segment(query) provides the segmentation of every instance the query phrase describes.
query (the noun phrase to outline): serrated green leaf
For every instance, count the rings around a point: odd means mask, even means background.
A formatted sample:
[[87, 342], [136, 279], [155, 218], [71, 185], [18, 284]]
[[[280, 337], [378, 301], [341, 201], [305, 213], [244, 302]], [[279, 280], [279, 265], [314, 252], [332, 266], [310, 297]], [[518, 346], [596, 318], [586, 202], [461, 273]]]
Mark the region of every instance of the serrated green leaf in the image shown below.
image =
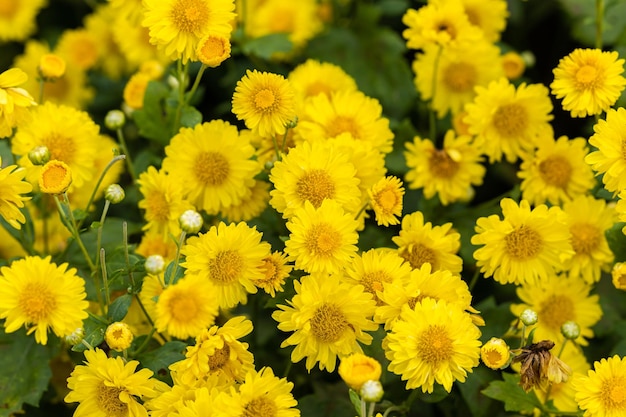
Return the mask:
[[123, 320], [127, 313], [132, 301], [132, 296], [129, 294], [123, 294], [114, 300], [109, 307], [108, 313], [108, 317], [110, 322], [117, 322]]
[[293, 47], [292, 42], [288, 39], [288, 35], [284, 33], [275, 33], [248, 40], [242, 46], [242, 50], [245, 55], [252, 55], [269, 61], [275, 53], [290, 53]]
[[202, 123], [202, 115], [195, 107], [191, 106], [184, 106], [181, 110], [180, 126], [185, 127], [193, 127], [201, 123]]
[[485, 396], [504, 402], [505, 411], [510, 411], [526, 413], [532, 413], [535, 408], [541, 407], [541, 404], [533, 391], [526, 393], [519, 384], [520, 378], [518, 374], [503, 373], [503, 381], [492, 381], [487, 388], [481, 391]]
[[[103, 319], [96, 316], [90, 315], [83, 323], [84, 330], [85, 332], [84, 341], [88, 343], [90, 346], [95, 347], [101, 344], [104, 340], [104, 336], [108, 323]], [[80, 352], [87, 350], [87, 346], [82, 343], [73, 346], [72, 349], [73, 351]]]
[[141, 354], [137, 358], [141, 363], [143, 367], [147, 368], [153, 371], [155, 375], [160, 374], [165, 370], [173, 363], [177, 362], [185, 358], [184, 353], [187, 344], [181, 341], [170, 341], [157, 348]]

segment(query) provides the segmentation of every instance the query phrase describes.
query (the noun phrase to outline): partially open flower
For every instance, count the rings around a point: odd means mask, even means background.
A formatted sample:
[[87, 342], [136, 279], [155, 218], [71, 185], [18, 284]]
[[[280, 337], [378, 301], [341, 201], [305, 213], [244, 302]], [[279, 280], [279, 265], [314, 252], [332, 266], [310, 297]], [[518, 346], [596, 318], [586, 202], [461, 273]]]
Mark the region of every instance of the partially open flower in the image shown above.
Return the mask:
[[509, 347], [503, 339], [493, 337], [481, 347], [481, 359], [486, 366], [494, 370], [502, 368], [508, 363], [510, 356], [510, 351]]
[[134, 337], [132, 332], [128, 324], [121, 322], [116, 322], [109, 325], [106, 330], [105, 335], [105, 340], [108, 346], [112, 349], [116, 351], [122, 351], [129, 348], [132, 342]]
[[342, 359], [338, 369], [339, 374], [346, 384], [353, 389], [358, 392], [366, 381], [372, 380], [377, 381], [381, 375], [381, 366], [379, 362], [373, 358], [360, 353], [355, 353]]
[[70, 167], [62, 161], [56, 160], [51, 160], [43, 166], [39, 179], [39, 185], [41, 192], [49, 194], [62, 194], [68, 189], [72, 181], [72, 176]]
[[231, 51], [231, 44], [228, 37], [218, 34], [209, 34], [202, 38], [198, 44], [196, 53], [200, 62], [210, 67], [217, 67], [225, 60], [230, 57]]
[[565, 382], [572, 373], [571, 368], [557, 357], [553, 355], [550, 351], [554, 346], [554, 342], [548, 340], [544, 340], [524, 347], [515, 351], [520, 351], [519, 355], [514, 358], [512, 362], [521, 362], [521, 367], [520, 372], [521, 376], [520, 385], [527, 392], [534, 388], [538, 388], [544, 391], [547, 387], [548, 383], [558, 383]]
[[43, 78], [47, 80], [56, 79], [62, 77], [65, 73], [66, 67], [66, 63], [64, 59], [58, 55], [54, 54], [44, 54], [40, 59], [38, 70], [40, 74]]
[[614, 264], [612, 271], [612, 282], [615, 288], [622, 290], [626, 290], [626, 263], [618, 262]]

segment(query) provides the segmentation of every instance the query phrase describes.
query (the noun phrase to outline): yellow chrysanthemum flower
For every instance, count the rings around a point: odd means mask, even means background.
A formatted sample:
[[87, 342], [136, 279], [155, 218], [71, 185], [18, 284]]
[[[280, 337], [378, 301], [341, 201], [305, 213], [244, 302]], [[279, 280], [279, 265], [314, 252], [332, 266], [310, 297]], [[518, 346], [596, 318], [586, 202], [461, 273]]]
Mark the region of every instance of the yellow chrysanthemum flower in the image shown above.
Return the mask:
[[615, 288], [621, 290], [626, 290], [626, 263], [622, 262], [618, 262], [613, 265], [612, 271], [611, 269], [612, 282]]
[[440, 50], [440, 46], [430, 45], [425, 47], [423, 53], [418, 53], [412, 65], [413, 71], [416, 75], [414, 82], [421, 98], [425, 100], [430, 100], [430, 104], [437, 113], [438, 118], [442, 118], [451, 111], [453, 115], [463, 110], [464, 105], [473, 100], [476, 94], [475, 87], [484, 86], [504, 75], [502, 66], [495, 64], [499, 61], [500, 51], [498, 47], [482, 38], [474, 42], [462, 42], [458, 45], [446, 47]]
[[[461, 0], [465, 13], [469, 20], [470, 24], [481, 29], [484, 37], [491, 42], [497, 42], [506, 26], [506, 20], [509, 15], [507, 8], [508, 4], [506, 0]], [[457, 0], [434, 0], [434, 3], [449, 3]]]
[[624, 59], [619, 59], [617, 51], [603, 51], [599, 49], [584, 49], [578, 48], [560, 60], [558, 66], [553, 70], [554, 80], [550, 85], [551, 90], [557, 99], [562, 99], [563, 110], [569, 111], [572, 117], [585, 117], [589, 115], [596, 115], [608, 110], [617, 101], [626, 85], [626, 78], [622, 75], [624, 71]]
[[231, 52], [231, 45], [230, 38], [222, 34], [216, 34], [210, 33], [206, 35], [199, 41], [196, 52], [199, 61], [203, 64], [209, 67], [214, 68], [218, 66], [230, 56]]
[[257, 287], [262, 288], [265, 292], [273, 297], [275, 297], [277, 291], [282, 292], [285, 281], [288, 277], [293, 268], [291, 265], [287, 264], [287, 255], [281, 252], [275, 251], [272, 253], [264, 257], [262, 261], [262, 265], [258, 267], [264, 274], [263, 278], [255, 280], [254, 283]]
[[552, 105], [547, 88], [541, 84], [529, 84], [523, 83], [516, 87], [507, 78], [501, 78], [496, 81], [492, 81], [487, 87], [477, 86], [475, 99], [465, 107], [467, 115], [463, 121], [469, 125], [470, 133], [477, 136], [477, 144], [488, 157], [490, 162], [499, 161], [504, 157], [510, 162], [514, 162], [519, 158], [533, 149], [540, 137], [551, 136]]
[[368, 191], [371, 206], [374, 211], [376, 219], [378, 225], [388, 226], [401, 223], [397, 218], [402, 216], [404, 188], [400, 179], [394, 176], [388, 176], [382, 178], [371, 187]]
[[12, 136], [13, 128], [26, 119], [28, 112], [27, 107], [37, 104], [25, 88], [17, 87], [27, 82], [28, 76], [25, 72], [18, 68], [12, 68], [0, 73], [0, 138]]
[[571, 242], [575, 255], [565, 263], [565, 269], [569, 277], [581, 277], [588, 283], [594, 283], [600, 280], [602, 271], [609, 271], [615, 257], [609, 246], [605, 233], [614, 225], [616, 218], [615, 208], [611, 205], [607, 205], [606, 201], [589, 196], [581, 196], [564, 204], [563, 209], [568, 216], [568, 223], [572, 238]]
[[297, 210], [301, 208], [308, 202], [315, 208], [319, 208], [324, 201], [329, 200], [335, 201], [348, 212], [354, 213], [358, 211], [361, 199], [361, 194], [358, 187], [359, 180], [356, 176], [356, 171], [347, 154], [338, 150], [333, 144], [324, 142], [312, 143], [304, 142], [291, 149], [288, 154], [284, 156], [282, 160], [275, 163], [270, 173], [269, 179], [275, 187], [270, 193], [270, 205], [285, 218], [291, 218]]
[[281, 347], [295, 346], [290, 358], [295, 364], [306, 357], [306, 370], [310, 370], [318, 363], [320, 370], [334, 371], [337, 359], [356, 352], [362, 352], [361, 344], [371, 344], [372, 336], [366, 332], [376, 330], [378, 326], [371, 320], [375, 307], [375, 302], [369, 293], [364, 292], [363, 287], [342, 282], [337, 275], [322, 273], [304, 276], [300, 281], [293, 281], [296, 294], [286, 305], [278, 305], [278, 309], [271, 315], [278, 323], [278, 329], [287, 332], [295, 332], [282, 342]]
[[526, 69], [526, 62], [520, 54], [514, 51], [510, 51], [505, 53], [501, 56], [501, 63], [503, 67], [506, 78], [510, 80], [516, 80], [522, 76]]
[[38, 69], [40, 74], [44, 79], [49, 80], [53, 80], [62, 77], [65, 73], [67, 65], [65, 60], [60, 56], [56, 54], [49, 53], [44, 55], [41, 57]]
[[317, 209], [308, 200], [303, 207], [296, 210], [293, 217], [287, 222], [286, 226], [290, 232], [289, 238], [285, 243], [285, 252], [289, 257], [289, 261], [295, 261], [295, 268], [309, 273], [322, 272], [329, 273], [342, 270], [356, 254], [358, 235], [356, 231], [358, 225], [352, 214], [346, 213], [338, 203], [332, 200], [324, 200]]
[[135, 110], [142, 109], [143, 107], [145, 94], [149, 83], [152, 79], [148, 74], [141, 72], [135, 72], [128, 80], [124, 87], [123, 93], [124, 105], [129, 107], [130, 109]]
[[57, 160], [51, 160], [43, 165], [38, 182], [40, 191], [47, 194], [61, 194], [67, 191], [72, 182], [72, 172], [68, 165], [61, 161]]
[[584, 410], [586, 416], [620, 417], [626, 413], [626, 358], [615, 355], [609, 358], [604, 358], [599, 361], [595, 361], [593, 370], [588, 371], [586, 375], [576, 374], [573, 383], [575, 393], [575, 400], [580, 409]]
[[233, 404], [231, 397], [227, 391], [223, 391], [218, 387], [197, 387], [193, 393], [193, 399], [186, 400], [177, 407], [172, 414], [167, 414], [168, 417], [173, 415], [183, 417], [236, 417], [244, 415], [245, 411], [238, 403]]
[[282, 75], [254, 70], [248, 70], [244, 76], [238, 81], [232, 99], [232, 111], [239, 120], [243, 120], [248, 128], [256, 132], [263, 137], [271, 137], [277, 135], [284, 135], [288, 124], [296, 119], [295, 91], [289, 82]]
[[[144, 405], [147, 410], [150, 417], [171, 417], [176, 415], [180, 415], [180, 411], [186, 409], [185, 405], [195, 400], [197, 396], [200, 396], [200, 389], [191, 389], [188, 387], [174, 382], [173, 386], [158, 394], [159, 395], [146, 401]], [[202, 389], [207, 390], [214, 387], [208, 384]]]
[[253, 355], [248, 349], [248, 343], [238, 340], [252, 332], [253, 326], [251, 321], [242, 316], [237, 316], [230, 319], [221, 326], [215, 325], [205, 329], [196, 337], [195, 344], [186, 348], [185, 359], [174, 363], [169, 367], [172, 372], [173, 379], [179, 384], [190, 388], [202, 386], [214, 378], [221, 383], [243, 382], [247, 373], [254, 370]]
[[626, 158], [622, 150], [626, 143], [626, 133], [623, 128], [626, 123], [626, 109], [621, 107], [616, 110], [610, 108], [607, 112], [605, 120], [601, 119], [593, 126], [594, 133], [589, 139], [589, 144], [597, 149], [586, 156], [585, 160], [598, 175], [603, 174], [602, 179], [604, 186], [609, 192], [618, 193], [626, 188]]
[[83, 28], [77, 29], [65, 29], [61, 34], [55, 48], [55, 52], [66, 59], [70, 66], [74, 66], [84, 71], [91, 69], [94, 67], [101, 56], [101, 44], [92, 33]]
[[196, 50], [201, 39], [210, 32], [219, 33], [229, 37], [232, 30], [231, 22], [237, 17], [233, 12], [235, 7], [234, 0], [144, 0], [142, 4], [144, 8], [144, 18], [141, 25], [149, 28], [150, 42], [163, 50], [172, 61], [180, 59], [184, 63], [198, 60]]
[[82, 327], [83, 320], [87, 318], [87, 309], [89, 305], [86, 300], [85, 283], [83, 279], [76, 274], [76, 268], [68, 269], [68, 263], [58, 265], [51, 262], [50, 256], [43, 258], [32, 256], [13, 261], [9, 267], [1, 267], [0, 272], [0, 319], [5, 319], [4, 324], [6, 334], [14, 332], [23, 326], [27, 326], [28, 334], [35, 333], [36, 342], [43, 345], [47, 344], [49, 328], [59, 337], [64, 337], [70, 334], [77, 328]]
[[240, 203], [231, 205], [220, 210], [220, 215], [231, 222], [249, 221], [261, 215], [268, 206], [270, 198], [270, 190], [271, 184], [267, 181], [255, 179], [250, 188], [250, 193], [248, 197], [242, 199]]
[[4, 43], [10, 41], [25, 41], [36, 29], [37, 25], [36, 18], [40, 10], [49, 4], [47, 0], [31, 0], [27, 1], [7, 0], [0, 3], [0, 42]]
[[580, 336], [574, 341], [580, 345], [588, 345], [587, 339], [592, 338], [594, 334], [592, 327], [600, 320], [602, 313], [598, 295], [589, 295], [593, 285], [585, 282], [582, 278], [567, 277], [560, 275], [551, 275], [541, 279], [524, 283], [515, 290], [522, 304], [513, 304], [510, 309], [517, 318], [525, 309], [531, 309], [537, 313], [538, 318], [537, 323], [527, 328], [529, 332], [534, 329], [534, 340], [550, 340], [556, 343], [563, 342], [565, 337], [561, 334], [561, 326], [568, 321], [574, 321], [580, 328]]
[[363, 384], [368, 381], [377, 381], [381, 378], [382, 368], [380, 362], [369, 356], [359, 353], [355, 353], [341, 359], [338, 369], [339, 374], [343, 380], [349, 387], [358, 392]]
[[456, 254], [460, 248], [460, 234], [452, 230], [452, 222], [433, 226], [431, 222], [424, 222], [424, 215], [418, 211], [413, 213], [405, 215], [402, 220], [401, 229], [398, 236], [393, 237], [392, 241], [398, 246], [398, 254], [407, 261], [413, 269], [419, 269], [426, 263], [430, 264], [433, 271], [442, 270], [448, 270], [453, 273], [460, 273], [462, 269], [462, 259]]
[[[25, 206], [25, 202], [31, 199], [26, 195], [32, 191], [32, 185], [23, 179], [26, 174], [25, 170], [19, 168], [15, 165], [11, 165], [0, 169], [0, 216], [15, 229], [21, 229], [21, 225], [26, 221], [24, 214], [19, 210]], [[1, 157], [0, 159], [0, 167], [2, 164]]]
[[544, 136], [537, 144], [537, 148], [532, 152], [522, 155], [522, 162], [517, 175], [522, 181], [521, 186], [522, 198], [534, 205], [543, 204], [547, 202], [554, 205], [558, 205], [588, 193], [596, 183], [593, 172], [585, 160], [588, 151], [587, 140], [581, 137], [570, 139], [566, 136], [561, 136], [556, 140], [551, 136]]
[[422, 392], [432, 393], [435, 382], [442, 385], [446, 391], [450, 393], [454, 381], [464, 382], [468, 373], [479, 364], [481, 331], [473, 324], [469, 315], [462, 310], [449, 304], [445, 301], [426, 298], [412, 309], [407, 306], [402, 311], [401, 315], [383, 341], [386, 356], [390, 361], [388, 369], [407, 381], [406, 389], [421, 388]]
[[404, 153], [408, 170], [405, 177], [411, 189], [423, 188], [424, 196], [429, 199], [437, 195], [443, 206], [458, 201], [467, 201], [473, 194], [473, 186], [477, 186], [482, 184], [486, 170], [482, 163], [482, 147], [474, 146], [471, 136], [463, 135], [457, 136], [453, 130], [448, 130], [445, 135], [442, 149], [437, 149], [431, 140], [415, 137], [413, 142], [405, 142], [406, 149]]
[[135, 250], [136, 253], [147, 258], [152, 255], [159, 255], [163, 257], [166, 262], [172, 261], [176, 255], [177, 247], [176, 241], [160, 233], [148, 230], [143, 235]]
[[519, 284], [534, 282], [537, 278], [546, 279], [564, 268], [564, 263], [574, 255], [570, 240], [571, 234], [567, 225], [567, 216], [557, 205], [549, 208], [545, 205], [537, 206], [531, 210], [529, 202], [523, 199], [519, 205], [511, 198], [501, 199], [502, 219], [497, 215], [478, 218], [475, 229], [476, 233], [471, 239], [471, 244], [482, 246], [474, 251], [474, 257], [481, 272], [486, 277], [492, 277], [501, 284], [512, 283]]
[[238, 204], [251, 193], [250, 188], [254, 183], [254, 177], [261, 169], [260, 163], [253, 160], [254, 149], [249, 142], [240, 137], [236, 126], [222, 120], [215, 120], [197, 125], [193, 128], [183, 128], [171, 140], [165, 151], [166, 156], [162, 164], [162, 169], [173, 177], [175, 184], [182, 189], [187, 198], [197, 209], [205, 211], [209, 214], [217, 214], [221, 209]]
[[146, 171], [140, 174], [137, 183], [139, 187], [139, 191], [143, 197], [138, 204], [139, 208], [145, 210], [144, 215], [146, 222], [142, 229], [145, 231], [149, 230], [162, 236], [163, 239], [169, 240], [172, 234], [176, 239], [181, 231], [179, 223], [179, 218], [181, 214], [187, 210], [194, 209], [194, 206], [185, 199], [182, 191], [175, 182], [171, 175], [166, 174], [163, 170], [158, 170], [152, 166], [149, 166]]
[[320, 94], [330, 97], [332, 93], [345, 90], [350, 91], [356, 91], [358, 88], [356, 82], [353, 77], [346, 73], [342, 67], [328, 62], [322, 62], [312, 59], [307, 59], [305, 62], [298, 65], [289, 73], [287, 78], [293, 87], [295, 91], [298, 103], [301, 107], [307, 100]]
[[183, 340], [191, 337], [195, 337], [205, 329], [213, 324], [218, 314], [219, 306], [218, 301], [212, 292], [212, 288], [209, 282], [203, 277], [196, 275], [186, 275], [175, 283], [167, 286], [159, 295], [156, 305], [156, 314], [154, 318], [155, 328], [160, 332], [166, 331], [169, 335]]
[[110, 358], [100, 349], [85, 351], [86, 364], [76, 366], [68, 379], [68, 386], [70, 393], [65, 396], [64, 401], [68, 403], [76, 402], [80, 403], [74, 412], [75, 417], [106, 417], [114, 415], [122, 415], [130, 417], [142, 417], [147, 416], [147, 411], [141, 401], [155, 397], [161, 391], [166, 389], [167, 385], [153, 377], [153, 372], [146, 368], [136, 371], [140, 363], [134, 359], [126, 363], [121, 357]]
[[186, 268], [186, 274], [197, 275], [209, 283], [212, 296], [222, 308], [229, 308], [241, 303], [245, 304], [247, 300], [247, 294], [258, 292], [254, 282], [264, 278], [265, 274], [260, 268], [263, 264], [263, 259], [270, 254], [271, 247], [269, 243], [261, 241], [262, 233], [256, 230], [256, 226], [250, 227], [245, 222], [225, 224], [221, 222], [216, 226], [212, 226], [207, 233], [189, 238], [181, 250], [181, 254], [187, 258], [181, 265]]
[[114, 322], [108, 326], [105, 332], [105, 341], [109, 347], [113, 350], [118, 351], [122, 351], [129, 348], [133, 340], [134, 336], [130, 326], [124, 322]]
[[384, 154], [391, 153], [394, 135], [389, 126], [389, 120], [382, 115], [382, 107], [379, 101], [357, 90], [341, 90], [330, 94], [330, 97], [324, 94], [313, 97], [305, 103], [304, 110], [295, 129], [296, 134], [303, 140], [310, 141], [324, 141], [345, 136], [356, 140], [361, 144], [369, 149], [376, 150]]
[[507, 365], [511, 356], [509, 347], [503, 339], [493, 337], [481, 347], [481, 359], [484, 364], [491, 369], [497, 370]]

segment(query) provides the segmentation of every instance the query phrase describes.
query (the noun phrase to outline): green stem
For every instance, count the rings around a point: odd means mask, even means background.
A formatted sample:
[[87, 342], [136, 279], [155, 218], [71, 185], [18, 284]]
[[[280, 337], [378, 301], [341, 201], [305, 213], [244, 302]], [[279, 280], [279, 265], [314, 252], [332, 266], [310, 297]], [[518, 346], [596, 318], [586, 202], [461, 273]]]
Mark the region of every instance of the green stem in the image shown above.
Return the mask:
[[[64, 204], [66, 204], [69, 215], [69, 220], [72, 227], [71, 234], [72, 232], [72, 236], [77, 243], [92, 273], [96, 272], [96, 266], [91, 259], [87, 250], [80, 236], [78, 227], [70, 205], [68, 197], [66, 193], [62, 193]], [[63, 209], [62, 204], [59, 200], [58, 195], [55, 195], [55, 200], [59, 211], [62, 217], [66, 217]]]
[[366, 417], [366, 412], [367, 414], [366, 407], [367, 405], [365, 401], [361, 398], [360, 405], [360, 416], [362, 417]]
[[186, 232], [182, 230], [179, 240], [177, 244], [177, 249], [175, 259], [174, 268], [168, 280], [168, 282], [166, 282], [166, 286], [170, 285], [172, 284], [172, 280], [176, 275], [179, 264], [180, 256], [180, 251], [186, 237]]
[[[103, 228], [107, 213], [110, 206], [110, 201], [106, 199], [105, 203], [97, 231], [97, 236], [96, 251], [99, 253], [101, 249], [101, 244]], [[98, 265], [98, 261], [97, 259], [96, 265]]]
[[470, 292], [470, 294], [477, 283], [478, 279], [478, 278], [480, 275], [480, 270], [477, 266], [470, 282], [468, 286]]
[[[198, 87], [203, 74], [207, 67], [205, 64], [202, 64], [197, 74], [191, 89], [190, 90], [187, 96], [189, 101], [191, 101]], [[186, 101], [185, 104], [187, 104]]]
[[104, 292], [106, 307], [104, 310], [106, 314], [108, 311], [108, 306], [111, 304], [110, 299], [110, 294], [108, 282], [108, 276], [106, 268], [105, 257], [105, 251], [103, 247], [100, 251], [100, 261], [101, 271], [104, 288]]
[[602, 49], [603, 44], [603, 40], [602, 38], [603, 34], [604, 16], [604, 0], [596, 0], [596, 24], [595, 45], [596, 49]]
[[117, 137], [121, 147], [122, 151], [126, 157], [124, 158], [126, 163], [127, 168], [134, 184], [137, 180], [137, 176], [135, 172], [134, 167], [128, 148], [126, 144], [125, 137], [121, 128], [116, 129]]
[[177, 60], [177, 64], [178, 90], [178, 102], [173, 126], [172, 135], [175, 135], [178, 131], [180, 127], [180, 123], [182, 112], [184, 106], [185, 100], [185, 92], [187, 85], [187, 64], [182, 64], [181, 60]]
[[360, 208], [355, 217], [355, 220], [359, 221], [358, 220], [365, 210], [366, 210], [370, 203], [369, 199], [368, 199], [361, 208]]
[[143, 342], [138, 348], [134, 351], [132, 356], [135, 357], [141, 353], [149, 343], [157, 329], [153, 326]]

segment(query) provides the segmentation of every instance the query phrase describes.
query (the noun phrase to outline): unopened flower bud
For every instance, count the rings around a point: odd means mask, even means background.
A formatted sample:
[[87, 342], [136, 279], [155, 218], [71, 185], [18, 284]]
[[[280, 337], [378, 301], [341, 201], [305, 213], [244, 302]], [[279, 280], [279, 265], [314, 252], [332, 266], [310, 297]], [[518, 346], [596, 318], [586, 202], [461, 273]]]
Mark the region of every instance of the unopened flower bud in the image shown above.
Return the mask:
[[197, 233], [201, 230], [203, 223], [202, 215], [194, 210], [186, 210], [179, 218], [179, 223], [183, 231], [188, 234], [193, 234]]
[[529, 326], [536, 324], [538, 320], [538, 316], [536, 312], [530, 309], [526, 309], [521, 313], [520, 318], [520, 319], [524, 325]]
[[75, 329], [72, 333], [66, 336], [65, 335], [65, 340], [68, 344], [75, 345], [81, 342], [85, 336], [85, 332], [83, 327], [78, 327], [80, 328]]
[[621, 290], [626, 290], [626, 263], [622, 262], [618, 262], [613, 265], [612, 271], [612, 282], [615, 288]]
[[70, 167], [62, 161], [56, 160], [49, 160], [43, 167], [39, 179], [39, 187], [42, 192], [48, 194], [62, 194], [68, 189], [72, 181], [72, 175]]
[[106, 114], [105, 119], [105, 123], [106, 127], [112, 130], [116, 130], [124, 126], [125, 122], [125, 113], [120, 110], [111, 110]]
[[577, 339], [580, 335], [580, 327], [576, 322], [572, 321], [566, 321], [561, 327], [561, 332], [565, 338], [570, 339], [568, 340], [573, 340]]
[[162, 272], [165, 268], [165, 262], [164, 258], [160, 255], [156, 254], [157, 255], [151, 255], [146, 258], [144, 265], [146, 272], [153, 275], [157, 275]]
[[287, 122], [285, 126], [286, 128], [291, 129], [296, 127], [298, 123], [298, 117], [296, 116], [295, 118]]
[[115, 322], [108, 326], [105, 333], [105, 340], [108, 346], [113, 350], [118, 351], [122, 351], [130, 347], [131, 344], [134, 337], [130, 328], [128, 324], [121, 322]]
[[481, 359], [486, 366], [494, 370], [503, 368], [508, 362], [510, 358], [510, 349], [506, 342], [500, 338], [493, 337], [481, 347]]
[[114, 204], [120, 203], [125, 197], [125, 193], [122, 187], [118, 184], [110, 184], [105, 191], [105, 199], [111, 203]]
[[363, 401], [370, 402], [377, 402], [381, 400], [384, 394], [384, 391], [381, 383], [377, 380], [368, 380], [362, 385], [359, 393]]
[[50, 154], [49, 149], [45, 146], [37, 146], [30, 151], [28, 155], [29, 160], [35, 165], [39, 166], [44, 165], [50, 160]]
[[44, 54], [40, 59], [38, 70], [41, 76], [45, 79], [54, 79], [62, 77], [64, 75], [66, 68], [66, 63], [64, 59], [59, 56], [55, 54]]

